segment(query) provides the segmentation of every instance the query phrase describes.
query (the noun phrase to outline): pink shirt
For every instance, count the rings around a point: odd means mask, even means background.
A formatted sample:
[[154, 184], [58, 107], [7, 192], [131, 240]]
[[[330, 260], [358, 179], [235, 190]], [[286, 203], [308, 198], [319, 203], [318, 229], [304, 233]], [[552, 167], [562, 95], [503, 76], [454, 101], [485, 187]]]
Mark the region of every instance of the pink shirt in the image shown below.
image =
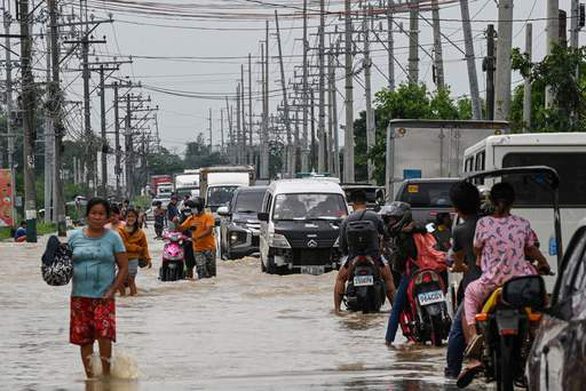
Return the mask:
[[525, 248], [535, 245], [535, 238], [528, 220], [518, 216], [511, 215], [505, 218], [485, 217], [480, 219], [477, 224], [474, 243], [474, 247], [483, 249], [480, 257], [482, 274], [480, 278], [481, 283], [499, 286], [513, 277], [518, 276], [535, 274], [535, 270], [525, 258]]

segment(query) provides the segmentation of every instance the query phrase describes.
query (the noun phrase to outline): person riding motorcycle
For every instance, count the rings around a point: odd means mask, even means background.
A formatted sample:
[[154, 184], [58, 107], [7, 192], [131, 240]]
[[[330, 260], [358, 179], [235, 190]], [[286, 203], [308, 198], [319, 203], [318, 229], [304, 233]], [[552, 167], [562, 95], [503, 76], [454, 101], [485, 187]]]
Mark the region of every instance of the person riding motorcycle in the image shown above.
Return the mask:
[[376, 262], [379, 267], [381, 276], [383, 279], [387, 288], [387, 297], [391, 303], [395, 294], [395, 287], [390, 268], [387, 261], [382, 255], [380, 249], [380, 239], [386, 235], [383, 223], [379, 215], [375, 212], [366, 209], [367, 197], [365, 191], [355, 191], [352, 195], [354, 206], [354, 212], [344, 220], [340, 229], [340, 249], [343, 255], [347, 256], [346, 260], [341, 266], [337, 276], [334, 291], [334, 305], [336, 313], [339, 313], [342, 300], [345, 290], [346, 283], [352, 272], [353, 266], [353, 260], [356, 255], [354, 249], [349, 246], [347, 235], [347, 227], [348, 223], [361, 220], [366, 221], [371, 221], [375, 226], [379, 234], [368, 247], [368, 255]]
[[393, 274], [396, 279], [398, 284], [388, 324], [385, 338], [386, 344], [390, 346], [394, 341], [399, 324], [400, 314], [404, 309], [407, 302], [407, 291], [410, 280], [410, 274], [413, 270], [414, 265], [408, 265], [409, 261], [417, 259], [417, 248], [413, 235], [419, 233], [423, 234], [427, 232], [425, 228], [417, 225], [412, 218], [411, 206], [404, 202], [396, 201], [382, 207], [379, 213], [383, 218], [389, 239], [386, 245], [386, 252], [390, 259], [390, 263], [393, 270]]
[[[188, 240], [184, 240], [182, 245], [185, 255], [186, 277], [192, 279], [194, 275], [193, 273], [195, 266], [195, 259], [192, 242]], [[186, 199], [183, 203], [181, 210], [180, 209], [179, 225], [183, 224], [187, 219], [193, 215], [193, 211], [192, 210], [196, 208], [196, 203], [190, 199]], [[193, 230], [191, 226], [187, 229], [181, 232], [190, 239], [193, 234]]]

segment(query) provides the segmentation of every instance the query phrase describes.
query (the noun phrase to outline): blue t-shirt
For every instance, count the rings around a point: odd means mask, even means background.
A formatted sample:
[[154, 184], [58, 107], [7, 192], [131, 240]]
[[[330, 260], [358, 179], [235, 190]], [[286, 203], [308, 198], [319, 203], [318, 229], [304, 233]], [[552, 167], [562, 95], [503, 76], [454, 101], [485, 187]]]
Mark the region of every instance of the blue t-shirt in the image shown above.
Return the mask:
[[122, 240], [118, 234], [111, 230], [105, 230], [104, 235], [100, 238], [90, 238], [86, 236], [83, 228], [73, 232], [69, 238], [68, 242], [72, 249], [73, 253], [73, 281], [72, 296], [77, 297], [102, 298], [114, 282], [115, 274], [115, 253], [125, 253], [125, 247]]
[[22, 227], [19, 227], [16, 231], [14, 237], [14, 239], [18, 239], [24, 236], [26, 236], [27, 232], [26, 233], [26, 228]]

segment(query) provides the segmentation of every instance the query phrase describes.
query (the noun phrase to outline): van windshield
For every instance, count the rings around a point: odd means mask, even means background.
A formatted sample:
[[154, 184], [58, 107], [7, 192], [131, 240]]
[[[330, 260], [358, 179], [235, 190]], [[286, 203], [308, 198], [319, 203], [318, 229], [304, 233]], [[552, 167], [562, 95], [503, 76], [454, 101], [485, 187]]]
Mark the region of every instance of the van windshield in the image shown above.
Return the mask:
[[207, 198], [206, 202], [207, 206], [223, 206], [228, 204], [231, 202], [233, 194], [238, 188], [238, 186], [219, 186], [217, 187], [212, 187], [208, 188], [207, 194]]
[[448, 181], [442, 182], [438, 181], [436, 182], [421, 182], [407, 183], [402, 189], [402, 191], [398, 198], [398, 200], [408, 203], [414, 208], [435, 208], [440, 207], [444, 208], [452, 206], [449, 196], [450, 189], [455, 182], [453, 181]]
[[281, 194], [276, 197], [273, 219], [276, 221], [281, 220], [310, 220], [315, 219], [336, 220], [346, 217], [347, 213], [346, 205], [343, 196], [339, 194], [330, 194], [308, 193], [306, 194]]
[[256, 192], [247, 192], [239, 193], [237, 197], [234, 209], [236, 213], [258, 213], [261, 209], [262, 203], [264, 195], [264, 192], [254, 191]]

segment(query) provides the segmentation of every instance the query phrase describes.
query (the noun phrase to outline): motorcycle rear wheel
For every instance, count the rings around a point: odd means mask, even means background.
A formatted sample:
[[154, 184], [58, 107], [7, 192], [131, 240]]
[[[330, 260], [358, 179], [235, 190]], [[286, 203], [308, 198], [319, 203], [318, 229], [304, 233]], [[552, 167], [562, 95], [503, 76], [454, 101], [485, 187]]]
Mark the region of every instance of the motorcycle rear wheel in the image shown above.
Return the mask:
[[437, 347], [441, 347], [443, 343], [443, 323], [441, 315], [437, 314], [431, 318], [431, 341], [433, 345]]
[[499, 372], [495, 374], [497, 385], [497, 391], [514, 391], [515, 373], [515, 362], [513, 357], [514, 353], [514, 338], [502, 336], [500, 340], [500, 364], [498, 361], [494, 362], [495, 370]]

